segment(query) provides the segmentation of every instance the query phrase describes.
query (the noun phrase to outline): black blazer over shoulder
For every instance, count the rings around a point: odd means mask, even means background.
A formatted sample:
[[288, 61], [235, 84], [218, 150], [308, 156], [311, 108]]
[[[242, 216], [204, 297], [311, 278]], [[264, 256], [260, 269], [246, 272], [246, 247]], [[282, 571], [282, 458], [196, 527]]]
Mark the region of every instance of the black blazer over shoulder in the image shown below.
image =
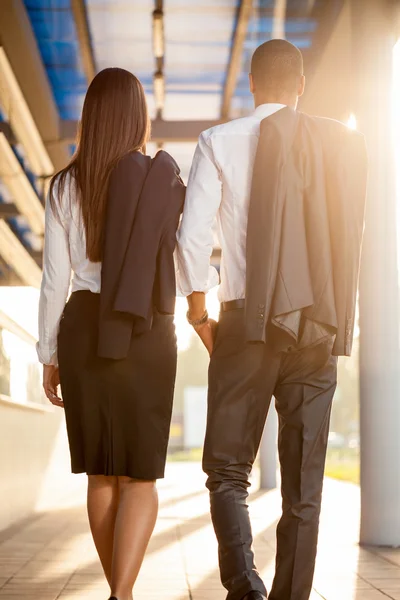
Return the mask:
[[179, 167], [168, 153], [161, 151], [152, 159], [136, 151], [121, 159], [111, 174], [105, 225], [101, 283], [98, 349], [98, 355], [106, 358], [121, 359], [127, 357], [132, 335], [137, 335], [151, 329], [154, 309], [164, 314], [173, 314], [175, 307], [176, 287], [173, 254], [176, 241], [176, 232], [184, 203], [185, 187], [179, 175]]
[[249, 213], [247, 244], [246, 319], [247, 341], [252, 342], [265, 342], [278, 331], [287, 348], [292, 345], [307, 345], [328, 336], [335, 336], [333, 355], [350, 355], [352, 346], [367, 184], [367, 155], [363, 136], [335, 120], [313, 117], [285, 108], [262, 121], [254, 170]]

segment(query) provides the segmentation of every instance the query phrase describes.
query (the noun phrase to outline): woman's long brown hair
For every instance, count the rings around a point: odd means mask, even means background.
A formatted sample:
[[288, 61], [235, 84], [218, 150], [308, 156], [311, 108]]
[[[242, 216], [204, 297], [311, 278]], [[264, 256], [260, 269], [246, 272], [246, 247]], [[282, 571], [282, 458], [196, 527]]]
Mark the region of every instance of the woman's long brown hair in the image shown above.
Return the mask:
[[144, 151], [150, 132], [149, 120], [145, 95], [141, 82], [131, 73], [119, 68], [108, 68], [97, 74], [90, 85], [85, 98], [78, 136], [77, 149], [69, 165], [54, 176], [50, 186], [50, 200], [53, 211], [57, 213], [67, 184], [70, 188], [70, 201], [77, 201], [80, 206], [86, 237], [87, 257], [94, 262], [102, 261], [103, 232], [105, 220], [109, 181], [112, 170], [121, 158], [133, 151]]

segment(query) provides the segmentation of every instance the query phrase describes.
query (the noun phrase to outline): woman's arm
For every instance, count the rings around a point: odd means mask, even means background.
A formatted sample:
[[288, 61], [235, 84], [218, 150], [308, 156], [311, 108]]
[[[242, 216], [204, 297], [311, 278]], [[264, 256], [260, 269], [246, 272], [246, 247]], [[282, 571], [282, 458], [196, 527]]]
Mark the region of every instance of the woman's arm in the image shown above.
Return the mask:
[[71, 276], [71, 266], [68, 236], [68, 232], [61, 218], [53, 212], [49, 197], [46, 202], [45, 219], [45, 237], [43, 263], [43, 273], [39, 306], [39, 341], [37, 345], [38, 360], [45, 365], [57, 365], [57, 339], [59, 324], [68, 295]]

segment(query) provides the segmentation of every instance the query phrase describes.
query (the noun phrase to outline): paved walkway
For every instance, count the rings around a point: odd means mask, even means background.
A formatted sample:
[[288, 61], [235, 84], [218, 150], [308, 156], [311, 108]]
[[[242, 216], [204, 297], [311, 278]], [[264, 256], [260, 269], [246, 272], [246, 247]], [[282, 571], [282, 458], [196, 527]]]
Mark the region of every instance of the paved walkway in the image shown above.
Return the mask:
[[[82, 490], [69, 499], [55, 512], [48, 512], [21, 526], [0, 534], [0, 600], [106, 600], [108, 594], [89, 533], [84, 506], [84, 479], [82, 479]], [[161, 510], [159, 520], [135, 592], [134, 600], [223, 600], [225, 595], [218, 578], [216, 545], [208, 513], [208, 499], [203, 487], [204, 479], [198, 464], [170, 464], [166, 479], [160, 483]], [[311, 600], [400, 600], [400, 550], [379, 551], [370, 549], [361, 549], [356, 545], [359, 514], [358, 490], [355, 486], [326, 480], [320, 542], [314, 589]], [[275, 526], [279, 515], [280, 499], [277, 491], [263, 493], [255, 492], [251, 498], [251, 512], [254, 525], [255, 547], [258, 567], [269, 587], [273, 576], [274, 562]]]

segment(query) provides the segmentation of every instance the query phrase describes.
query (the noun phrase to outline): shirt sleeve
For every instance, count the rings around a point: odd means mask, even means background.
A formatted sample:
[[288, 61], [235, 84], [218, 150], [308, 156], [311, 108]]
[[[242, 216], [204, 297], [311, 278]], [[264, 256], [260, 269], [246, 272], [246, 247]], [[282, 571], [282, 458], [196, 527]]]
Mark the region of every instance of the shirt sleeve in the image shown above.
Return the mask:
[[39, 361], [44, 364], [58, 365], [57, 352], [57, 339], [60, 320], [67, 300], [71, 277], [71, 265], [69, 248], [68, 233], [61, 215], [54, 215], [49, 198], [46, 203], [45, 216], [45, 233], [43, 263], [43, 272], [39, 304], [39, 340], [37, 346], [37, 350]]
[[219, 276], [217, 270], [209, 264], [213, 248], [213, 225], [221, 203], [222, 195], [222, 187], [220, 175], [211, 146], [202, 133], [195, 153], [189, 178], [182, 220], [177, 236], [177, 245], [175, 253], [175, 259], [177, 279], [177, 294], [183, 296], [189, 296], [193, 291], [207, 292], [219, 283]]

